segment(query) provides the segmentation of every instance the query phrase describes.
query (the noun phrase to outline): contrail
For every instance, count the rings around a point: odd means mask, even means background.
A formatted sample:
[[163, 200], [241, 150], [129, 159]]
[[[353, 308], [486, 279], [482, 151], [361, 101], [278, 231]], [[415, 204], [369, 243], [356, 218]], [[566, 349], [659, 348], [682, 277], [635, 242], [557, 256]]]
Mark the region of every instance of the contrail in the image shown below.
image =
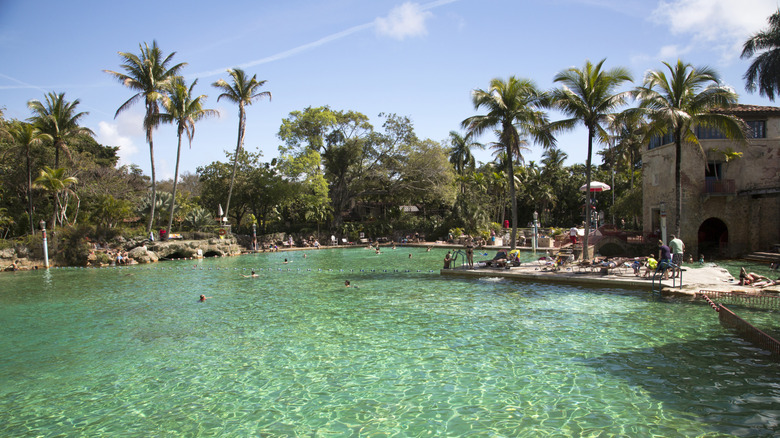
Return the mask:
[[[217, 70], [213, 70], [187, 75], [188, 79], [203, 77], [215, 76], [224, 73], [227, 69], [236, 67], [244, 69], [258, 65], [280, 60], [291, 57], [303, 52], [346, 37], [353, 34], [375, 26], [376, 20], [356, 26], [327, 36], [310, 43], [305, 44], [270, 56], [235, 66], [222, 68]], [[459, 0], [436, 0], [420, 6], [420, 10], [430, 10]]]

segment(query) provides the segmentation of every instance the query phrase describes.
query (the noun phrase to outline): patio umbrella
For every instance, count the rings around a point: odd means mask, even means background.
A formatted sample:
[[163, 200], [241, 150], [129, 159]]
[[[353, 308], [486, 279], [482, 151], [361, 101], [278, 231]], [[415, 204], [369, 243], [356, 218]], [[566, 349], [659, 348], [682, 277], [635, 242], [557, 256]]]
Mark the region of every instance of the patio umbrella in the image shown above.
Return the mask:
[[[611, 189], [609, 185], [602, 182], [595, 181], [591, 181], [590, 188], [589, 192], [598, 192], [607, 191]], [[587, 191], [587, 184], [582, 186], [581, 186], [579, 190], [584, 192]]]
[[218, 214], [220, 218], [224, 215], [223, 210], [221, 206], [221, 204], [219, 204], [218, 209]]

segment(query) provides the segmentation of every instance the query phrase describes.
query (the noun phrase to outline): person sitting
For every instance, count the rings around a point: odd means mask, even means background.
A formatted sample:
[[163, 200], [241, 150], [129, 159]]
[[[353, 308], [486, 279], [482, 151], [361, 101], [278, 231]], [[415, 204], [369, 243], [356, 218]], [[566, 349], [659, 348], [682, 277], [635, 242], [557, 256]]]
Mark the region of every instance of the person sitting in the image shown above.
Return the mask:
[[658, 262], [654, 257], [652, 254], [646, 259], [645, 265], [646, 267], [644, 275], [645, 278], [649, 277], [651, 272], [656, 270], [657, 266], [658, 266]]
[[641, 274], [641, 270], [642, 262], [638, 259], [634, 259], [634, 260], [631, 264], [631, 269], [632, 267], [635, 276], [640, 276]]

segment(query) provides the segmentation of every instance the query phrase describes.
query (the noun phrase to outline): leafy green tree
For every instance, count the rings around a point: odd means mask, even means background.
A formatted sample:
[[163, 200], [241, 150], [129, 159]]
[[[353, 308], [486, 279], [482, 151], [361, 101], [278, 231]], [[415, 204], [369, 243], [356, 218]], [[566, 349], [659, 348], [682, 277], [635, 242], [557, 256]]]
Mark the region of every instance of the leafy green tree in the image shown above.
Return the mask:
[[[558, 73], [554, 78], [554, 82], [561, 83], [562, 87], [551, 91], [551, 99], [552, 105], [571, 118], [556, 122], [557, 128], [570, 129], [579, 123], [583, 123], [588, 131], [588, 140], [586, 166], [586, 184], [589, 188], [591, 181], [591, 167], [594, 137], [605, 128], [601, 126], [606, 123], [610, 115], [618, 108], [626, 104], [628, 99], [632, 96], [631, 92], [617, 92], [618, 88], [626, 82], [632, 81], [632, 76], [627, 69], [619, 67], [608, 70], [602, 70], [604, 59], [594, 65], [588, 60], [582, 68], [569, 68]], [[590, 221], [586, 217], [585, 224], [585, 233], [583, 247], [583, 257], [585, 261], [589, 258], [587, 249], [590, 229]], [[586, 196], [586, 212], [590, 212], [590, 196]]]
[[516, 248], [517, 232], [517, 202], [515, 186], [511, 183], [514, 179], [513, 153], [519, 149], [522, 137], [526, 135], [533, 136], [535, 140], [545, 146], [554, 145], [554, 139], [548, 130], [542, 129], [548, 122], [547, 115], [541, 108], [544, 101], [544, 95], [532, 81], [511, 76], [506, 82], [497, 78], [492, 80], [487, 90], [478, 89], [473, 91], [472, 96], [473, 104], [476, 110], [483, 108], [487, 109], [487, 114], [469, 117], [462, 122], [462, 126], [472, 135], [479, 135], [487, 130], [500, 129], [499, 141], [506, 149], [508, 163], [507, 168], [512, 206], [512, 249]]
[[206, 97], [205, 95], [194, 96], [193, 89], [197, 83], [195, 79], [188, 89], [182, 77], [176, 77], [171, 83], [162, 101], [165, 112], [158, 115], [161, 122], [175, 124], [177, 128], [177, 155], [169, 215], [167, 239], [170, 238], [175, 208], [175, 202], [178, 182], [182, 135], [186, 134], [190, 147], [194, 135], [195, 123], [204, 118], [219, 115], [216, 110], [202, 108]]
[[102, 195], [93, 201], [92, 212], [92, 221], [97, 224], [109, 228], [114, 228], [122, 220], [130, 217], [132, 210], [130, 203], [127, 200], [117, 199], [110, 195]]
[[88, 112], [76, 112], [76, 108], [80, 103], [79, 98], [70, 103], [65, 98], [65, 93], [56, 94], [50, 91], [45, 97], [45, 104], [37, 100], [29, 100], [28, 105], [34, 115], [29, 120], [36, 125], [40, 131], [50, 136], [55, 149], [55, 157], [54, 168], [59, 168], [59, 154], [61, 149], [69, 158], [71, 154], [68, 144], [74, 137], [81, 135], [94, 135], [89, 128], [78, 126], [81, 119], [86, 116]]
[[[217, 101], [224, 97], [230, 101], [237, 104], [239, 108], [239, 115], [238, 136], [236, 150], [234, 157], [237, 161], [237, 159], [243, 146], [246, 123], [246, 113], [245, 107], [252, 104], [255, 99], [266, 97], [270, 100], [272, 96], [270, 91], [264, 91], [260, 92], [259, 90], [267, 81], [264, 80], [258, 81], [255, 74], [250, 79], [243, 70], [239, 68], [229, 69], [228, 73], [231, 77], [232, 83], [220, 79], [211, 85], [223, 91], [218, 97]], [[234, 161], [234, 163], [225, 211], [225, 216], [229, 215], [229, 210], [238, 162]]]
[[754, 58], [744, 76], [746, 83], [746, 88], [750, 93], [758, 89], [760, 95], [765, 96], [774, 101], [775, 94], [780, 92], [780, 8], [768, 18], [769, 28], [756, 33], [745, 42], [741, 55], [742, 59]]
[[[140, 56], [127, 52], [118, 52], [123, 62], [120, 66], [124, 73], [108, 70], [104, 70], [136, 93], [118, 108], [115, 117], [140, 100], [144, 100], [146, 110], [143, 123], [150, 152], [152, 199], [156, 199], [156, 179], [154, 159], [153, 132], [159, 123], [159, 103], [166, 88], [187, 63], [182, 63], [171, 65], [175, 52], [165, 56], [154, 40], [151, 47], [146, 43], [139, 45]], [[155, 203], [150, 203], [151, 209], [147, 229], [147, 233], [151, 232], [155, 214]]]
[[717, 72], [707, 67], [695, 67], [679, 60], [674, 66], [664, 62], [666, 69], [653, 70], [646, 74], [643, 85], [637, 89], [641, 109], [649, 119], [654, 133], [665, 133], [671, 131], [675, 146], [675, 235], [681, 235], [682, 196], [681, 162], [683, 144], [697, 146], [701, 152], [701, 146], [695, 132], [697, 126], [715, 128], [721, 131], [728, 139], [745, 140], [745, 123], [735, 116], [713, 111], [717, 109], [727, 108], [737, 102], [737, 95], [731, 88], [721, 85]]
[[51, 141], [52, 137], [48, 134], [41, 132], [40, 129], [33, 125], [17, 121], [9, 125], [7, 130], [13, 141], [24, 153], [25, 159], [27, 178], [27, 190], [28, 214], [30, 230], [30, 235], [34, 234], [33, 206], [32, 191], [32, 175], [31, 154], [32, 148], [43, 143], [45, 141]]
[[76, 194], [68, 187], [78, 182], [77, 178], [66, 175], [66, 168], [53, 169], [45, 165], [34, 182], [33, 187], [43, 189], [51, 193], [55, 201], [51, 230], [55, 229], [57, 222], [64, 223], [67, 218], [66, 211], [68, 205], [67, 198], [69, 194]]
[[[342, 215], [353, 200], [365, 192], [366, 188], [373, 185], [373, 190], [380, 190], [377, 180], [382, 178], [384, 174], [378, 167], [381, 159], [391, 159], [392, 150], [383, 155], [377, 148], [382, 139], [375, 135], [372, 127], [365, 115], [352, 111], [334, 111], [327, 107], [307, 108], [302, 111], [294, 111], [283, 121], [278, 135], [286, 144], [280, 147], [281, 167], [288, 176], [297, 179], [304, 178], [311, 179], [314, 184], [322, 176], [327, 181], [328, 189], [325, 195], [330, 198], [334, 219], [334, 227], [338, 229], [341, 225]], [[320, 164], [324, 171], [320, 174]]]

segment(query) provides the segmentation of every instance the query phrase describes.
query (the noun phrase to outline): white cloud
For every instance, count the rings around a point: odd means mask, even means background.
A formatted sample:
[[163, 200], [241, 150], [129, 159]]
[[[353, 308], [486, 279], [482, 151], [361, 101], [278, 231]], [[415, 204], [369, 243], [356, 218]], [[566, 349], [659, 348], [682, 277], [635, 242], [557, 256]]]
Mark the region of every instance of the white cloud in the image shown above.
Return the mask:
[[140, 136], [143, 140], [142, 116], [130, 113], [126, 113], [119, 116], [114, 122], [100, 121], [98, 124], [98, 129], [96, 139], [99, 143], [108, 146], [119, 146], [118, 156], [120, 165], [133, 163], [133, 157], [137, 154], [139, 150], [134, 141]]
[[425, 10], [417, 3], [406, 2], [390, 11], [387, 17], [380, 17], [375, 20], [375, 27], [376, 31], [379, 35], [388, 36], [395, 39], [402, 40], [408, 37], [414, 37], [423, 36], [427, 34], [425, 23], [426, 19], [430, 18], [433, 14]]
[[691, 51], [691, 47], [682, 48], [677, 45], [669, 45], [661, 47], [658, 53], [655, 57], [655, 59], [665, 60], [669, 60], [674, 61], [679, 58], [683, 55]]
[[753, 34], [767, 27], [767, 17], [777, 10], [778, 5], [776, 0], [662, 0], [651, 16], [654, 22], [668, 26], [673, 35], [692, 35], [694, 44], [720, 52], [723, 60], [729, 60], [739, 56], [743, 42]]

